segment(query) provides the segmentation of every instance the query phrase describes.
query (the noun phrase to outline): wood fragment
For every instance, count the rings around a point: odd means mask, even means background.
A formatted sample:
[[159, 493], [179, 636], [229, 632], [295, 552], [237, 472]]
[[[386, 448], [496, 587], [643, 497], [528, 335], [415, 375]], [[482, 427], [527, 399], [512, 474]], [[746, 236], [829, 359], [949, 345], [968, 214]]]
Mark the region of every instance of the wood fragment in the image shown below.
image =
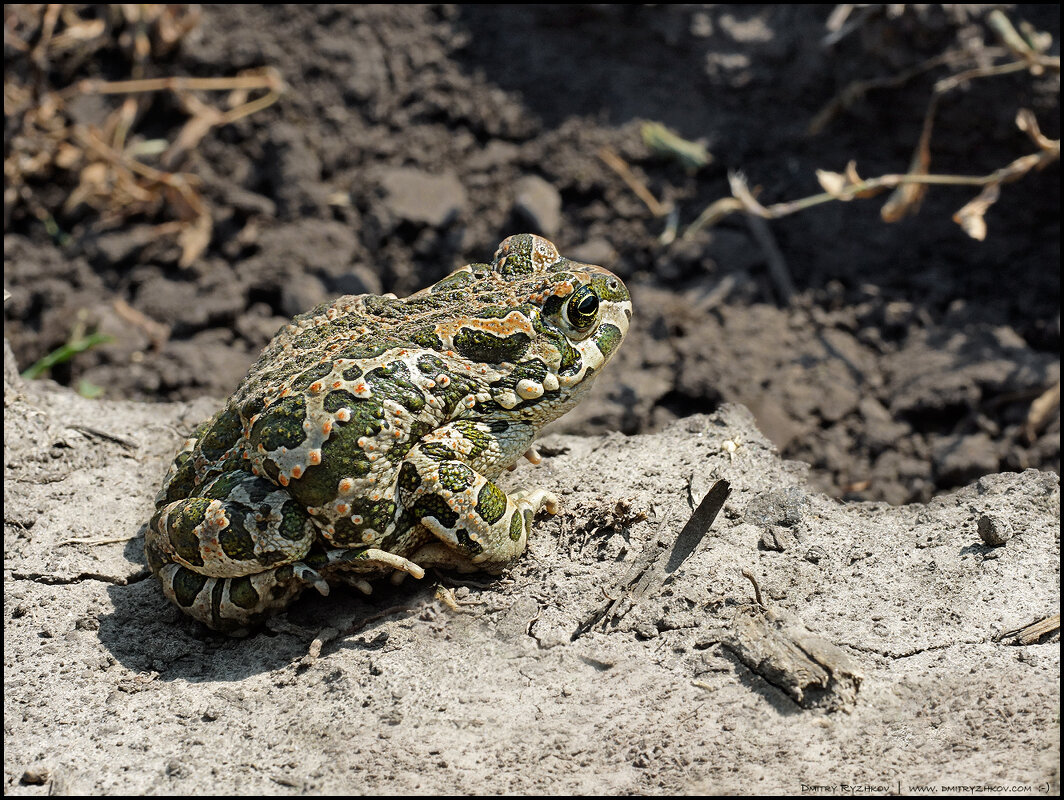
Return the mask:
[[68, 426], [68, 427], [88, 437], [93, 438], [101, 439], [115, 443], [129, 450], [135, 450], [139, 449], [139, 444], [135, 441], [129, 438], [88, 426], [77, 424]]
[[738, 610], [732, 620], [729, 632], [722, 644], [751, 670], [782, 691], [802, 708], [815, 708], [832, 712], [849, 708], [855, 703], [863, 675], [844, 650], [811, 632], [800, 620], [766, 606], [746, 605]]
[[88, 538], [74, 538], [63, 540], [56, 542], [56, 547], [74, 544], [101, 545], [108, 544], [128, 542], [141, 534], [138, 533], [125, 536], [106, 538], [98, 538], [94, 539]]
[[1013, 639], [1009, 644], [1022, 646], [1036, 643], [1046, 639], [1055, 634], [1059, 636], [1060, 624], [1060, 614], [1057, 613], [1020, 628], [1002, 633], [997, 637], [996, 641], [1002, 641], [1006, 639]]

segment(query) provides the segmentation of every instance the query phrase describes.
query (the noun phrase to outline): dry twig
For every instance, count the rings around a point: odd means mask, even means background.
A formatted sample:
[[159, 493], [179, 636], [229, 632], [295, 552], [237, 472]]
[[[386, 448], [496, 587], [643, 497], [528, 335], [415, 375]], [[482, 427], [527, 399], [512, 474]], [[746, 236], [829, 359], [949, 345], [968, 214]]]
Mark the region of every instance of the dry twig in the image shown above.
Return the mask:
[[635, 194], [640, 198], [655, 217], [662, 217], [669, 213], [670, 208], [656, 199], [643, 182], [636, 177], [626, 162], [611, 148], [604, 146], [597, 153], [598, 157], [609, 167], [616, 172]]

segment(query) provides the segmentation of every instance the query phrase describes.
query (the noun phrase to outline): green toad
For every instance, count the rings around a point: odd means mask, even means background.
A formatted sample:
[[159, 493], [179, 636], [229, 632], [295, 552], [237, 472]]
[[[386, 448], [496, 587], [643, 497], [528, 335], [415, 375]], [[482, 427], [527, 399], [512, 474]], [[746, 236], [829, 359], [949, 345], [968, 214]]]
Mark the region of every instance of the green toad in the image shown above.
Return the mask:
[[343, 581], [369, 593], [368, 578], [384, 575], [423, 577], [425, 566], [498, 572], [524, 552], [533, 515], [541, 509], [556, 514], [557, 497], [543, 488], [505, 493], [494, 480], [528, 450], [539, 429], [575, 405], [626, 336], [632, 311], [629, 292], [608, 270], [563, 259], [551, 242], [526, 233], [502, 241], [491, 264], [471, 264], [412, 296], [345, 296], [297, 317], [274, 337], [223, 410], [198, 428], [174, 459], [157, 500], [144, 545], [148, 561], [167, 597], [184, 612], [218, 630], [239, 632], [284, 608], [308, 585], [327, 595], [330, 582]]

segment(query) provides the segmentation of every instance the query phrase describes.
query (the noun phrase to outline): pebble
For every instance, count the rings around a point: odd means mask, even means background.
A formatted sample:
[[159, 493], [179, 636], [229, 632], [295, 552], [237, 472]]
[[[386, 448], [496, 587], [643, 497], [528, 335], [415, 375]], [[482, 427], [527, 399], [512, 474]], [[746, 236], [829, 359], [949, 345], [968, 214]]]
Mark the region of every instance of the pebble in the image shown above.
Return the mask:
[[34, 764], [26, 769], [21, 778], [22, 784], [35, 785], [42, 785], [46, 783], [50, 776], [50, 769], [46, 766], [42, 764]]
[[1009, 522], [999, 517], [984, 514], [980, 516], [977, 524], [980, 537], [988, 546], [1002, 546], [1011, 538], [1013, 532]]
[[438, 228], [449, 224], [461, 213], [466, 203], [466, 193], [457, 176], [451, 172], [435, 175], [410, 167], [394, 167], [383, 170], [379, 177], [379, 183], [383, 191], [383, 204], [399, 219]]
[[530, 175], [517, 180], [515, 187], [514, 209], [518, 216], [532, 226], [534, 232], [544, 235], [549, 238], [554, 238], [561, 228], [561, 196], [556, 188], [540, 176]]

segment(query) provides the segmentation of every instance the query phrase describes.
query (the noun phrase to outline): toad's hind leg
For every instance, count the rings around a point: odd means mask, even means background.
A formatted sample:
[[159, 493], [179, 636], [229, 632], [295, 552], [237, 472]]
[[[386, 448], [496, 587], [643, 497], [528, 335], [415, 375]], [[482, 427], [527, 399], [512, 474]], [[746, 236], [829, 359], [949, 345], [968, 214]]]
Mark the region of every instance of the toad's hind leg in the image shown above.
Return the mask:
[[328, 594], [328, 586], [314, 568], [300, 561], [246, 576], [227, 578], [209, 577], [174, 563], [164, 563], [153, 569], [159, 577], [165, 596], [183, 612], [213, 629], [233, 634], [240, 634], [286, 608], [309, 585], [314, 586], [323, 595]]
[[244, 627], [282, 609], [309, 584], [325, 595], [329, 587], [307, 557], [318, 531], [305, 509], [268, 481], [243, 472], [226, 472], [194, 489], [194, 496], [161, 505], [149, 523], [144, 548], [152, 571], [160, 578], [165, 595], [186, 613], [215, 629], [228, 630]]

